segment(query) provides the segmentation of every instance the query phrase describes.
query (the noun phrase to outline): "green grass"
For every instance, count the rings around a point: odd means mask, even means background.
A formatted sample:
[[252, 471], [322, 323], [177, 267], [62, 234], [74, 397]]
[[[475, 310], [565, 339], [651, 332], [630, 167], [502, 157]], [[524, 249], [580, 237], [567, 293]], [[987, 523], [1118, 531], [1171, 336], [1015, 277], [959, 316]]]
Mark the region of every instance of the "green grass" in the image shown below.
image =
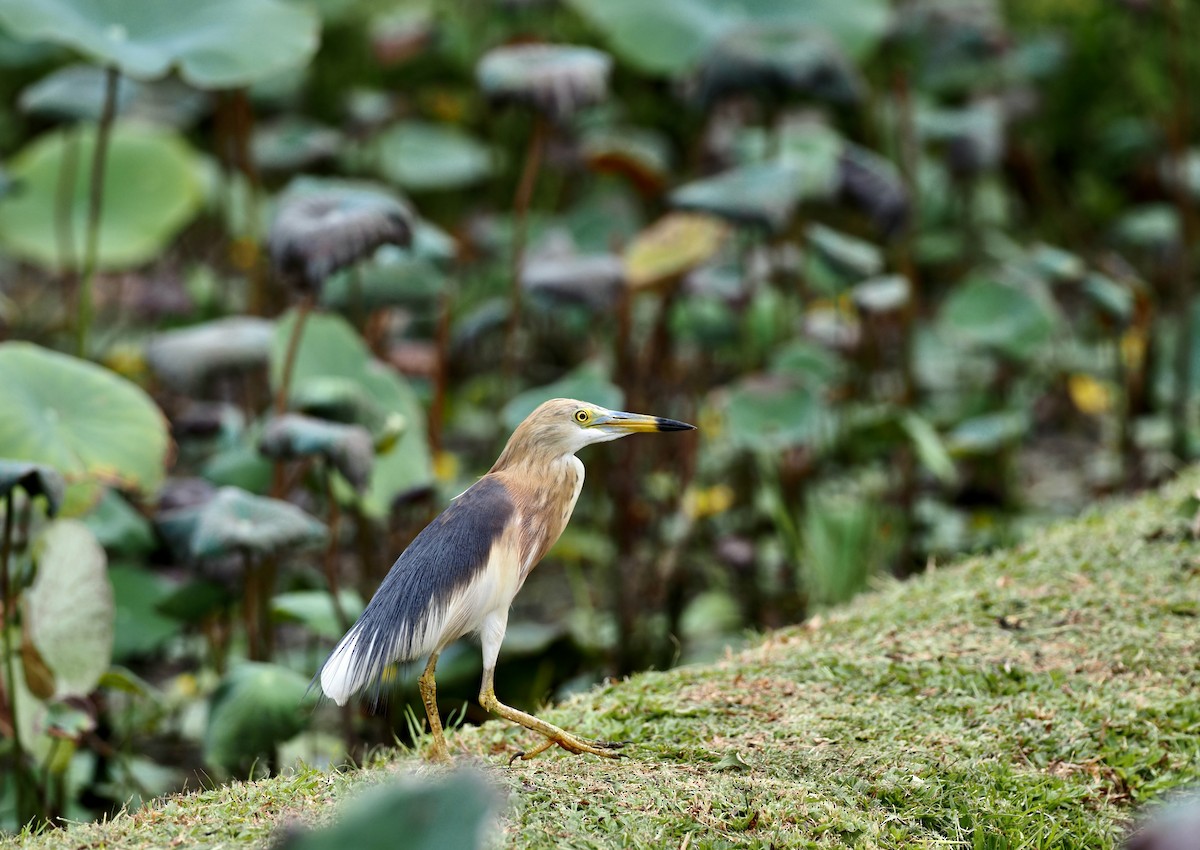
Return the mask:
[[[588, 693], [545, 712], [548, 718], [586, 736], [632, 741], [629, 758], [616, 762], [554, 754], [506, 768], [507, 755], [532, 739], [500, 722], [458, 731], [450, 739], [459, 761], [479, 767], [508, 790], [503, 842], [518, 848], [925, 847], [1109, 847], [1118, 843], [1135, 806], [1176, 786], [1200, 781], [1200, 546], [1186, 537], [1174, 505], [1200, 483], [1200, 472], [1191, 471], [1162, 493], [1115, 505], [1042, 533], [1024, 545], [885, 587], [806, 625], [771, 634], [760, 645], [715, 664], [647, 674]], [[311, 771], [169, 799], [105, 823], [20, 839], [23, 848], [267, 847], [272, 830], [285, 821], [326, 819], [356, 787], [399, 771], [424, 770], [411, 754], [397, 753], [371, 769], [330, 775]]]

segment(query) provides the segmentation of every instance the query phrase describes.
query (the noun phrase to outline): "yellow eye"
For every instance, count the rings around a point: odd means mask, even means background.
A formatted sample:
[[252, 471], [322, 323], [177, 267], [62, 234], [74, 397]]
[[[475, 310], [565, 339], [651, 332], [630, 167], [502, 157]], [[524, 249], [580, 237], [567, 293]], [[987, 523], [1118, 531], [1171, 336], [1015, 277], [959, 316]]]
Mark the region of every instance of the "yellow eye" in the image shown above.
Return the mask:
[[581, 409], [575, 413], [574, 417], [576, 421], [582, 424], [588, 422], [591, 417], [589, 413], [585, 410]]

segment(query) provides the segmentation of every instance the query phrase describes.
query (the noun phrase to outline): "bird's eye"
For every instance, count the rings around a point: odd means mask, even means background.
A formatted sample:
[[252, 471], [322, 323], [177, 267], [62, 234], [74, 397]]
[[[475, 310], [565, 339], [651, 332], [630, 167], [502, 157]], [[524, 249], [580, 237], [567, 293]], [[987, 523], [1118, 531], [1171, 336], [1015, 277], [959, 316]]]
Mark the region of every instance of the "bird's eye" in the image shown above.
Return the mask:
[[576, 412], [574, 416], [575, 420], [580, 423], [586, 423], [590, 418], [590, 414], [585, 410], [581, 409]]

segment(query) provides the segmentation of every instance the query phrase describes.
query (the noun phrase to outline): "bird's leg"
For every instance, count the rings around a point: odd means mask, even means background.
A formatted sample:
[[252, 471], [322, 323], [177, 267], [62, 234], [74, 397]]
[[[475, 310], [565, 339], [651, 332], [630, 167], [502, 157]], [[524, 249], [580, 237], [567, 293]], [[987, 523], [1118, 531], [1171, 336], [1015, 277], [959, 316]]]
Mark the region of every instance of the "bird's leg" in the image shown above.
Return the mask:
[[433, 747], [430, 756], [430, 760], [440, 762], [448, 762], [450, 758], [444, 735], [436, 700], [435, 670], [439, 652], [435, 650], [431, 654], [423, 673], [418, 680], [419, 687], [427, 715], [433, 740]]
[[517, 753], [510, 761], [531, 759], [555, 744], [570, 752], [576, 754], [587, 753], [608, 758], [620, 757], [619, 749], [625, 744], [599, 741], [589, 741], [529, 714], [501, 703], [494, 694], [494, 667], [487, 667], [484, 671], [479, 701], [486, 710], [543, 735], [547, 739], [530, 750]]

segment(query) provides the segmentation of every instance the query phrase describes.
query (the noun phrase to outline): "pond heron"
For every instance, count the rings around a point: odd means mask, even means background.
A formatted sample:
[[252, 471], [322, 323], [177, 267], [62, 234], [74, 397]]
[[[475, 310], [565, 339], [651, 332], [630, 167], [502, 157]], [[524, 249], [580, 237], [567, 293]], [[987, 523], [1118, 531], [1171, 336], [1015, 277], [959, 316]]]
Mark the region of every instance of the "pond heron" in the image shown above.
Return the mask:
[[537, 746], [512, 758], [528, 759], [556, 744], [569, 752], [616, 757], [619, 744], [586, 740], [531, 715], [501, 703], [494, 694], [494, 675], [499, 649], [505, 635], [510, 605], [529, 574], [566, 527], [584, 482], [584, 466], [574, 454], [586, 445], [617, 439], [632, 433], [693, 430], [695, 426], [661, 417], [615, 411], [569, 398], [544, 402], [519, 425], [490, 471], [459, 496], [414, 539], [393, 565], [368, 606], [325, 661], [318, 675], [323, 692], [341, 706], [366, 686], [379, 684], [386, 670], [395, 663], [429, 656], [418, 682], [433, 738], [432, 759], [443, 761], [449, 758], [436, 703], [435, 670], [439, 653], [458, 638], [476, 631], [482, 639], [483, 671], [479, 700], [484, 709], [545, 736]]

